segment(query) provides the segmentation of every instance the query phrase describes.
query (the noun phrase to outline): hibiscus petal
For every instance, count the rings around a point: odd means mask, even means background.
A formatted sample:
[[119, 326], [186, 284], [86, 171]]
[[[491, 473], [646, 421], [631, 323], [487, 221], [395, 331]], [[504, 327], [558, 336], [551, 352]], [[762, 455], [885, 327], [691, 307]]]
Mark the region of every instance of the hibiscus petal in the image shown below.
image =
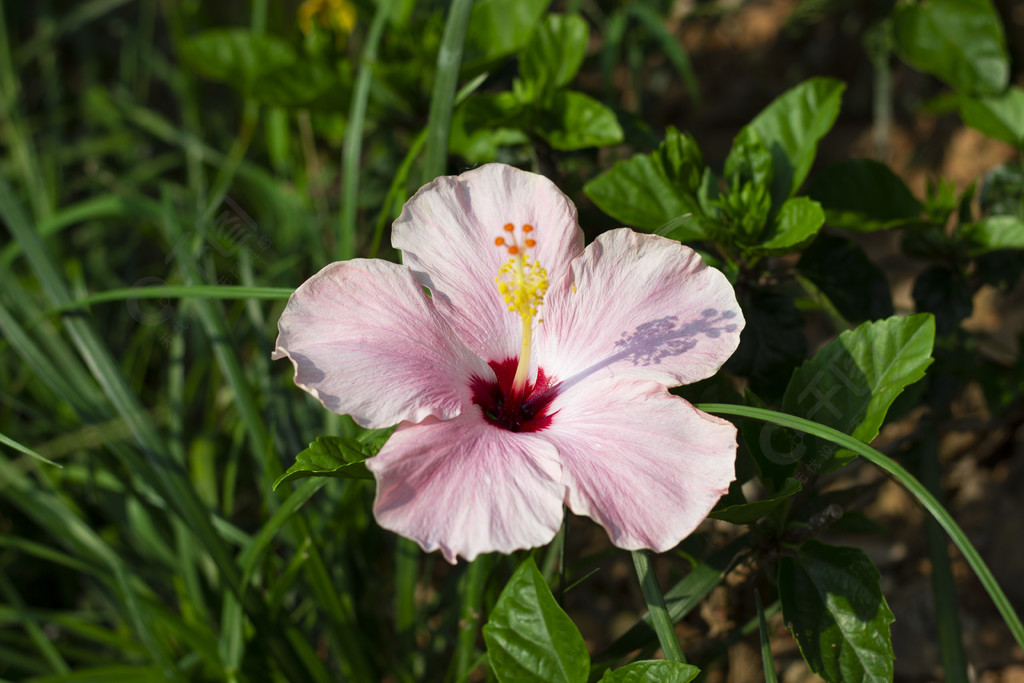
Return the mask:
[[720, 271], [706, 266], [695, 251], [672, 240], [622, 229], [602, 233], [571, 266], [569, 275], [549, 289], [542, 321], [536, 332], [538, 359], [547, 373], [571, 384], [595, 375], [652, 380], [668, 385], [691, 383], [713, 375], [737, 347], [744, 320], [731, 285]]
[[329, 265], [294, 291], [279, 321], [279, 334], [272, 359], [289, 358], [295, 367], [295, 383], [316, 397], [329, 411], [351, 415], [358, 424], [372, 428], [388, 427], [403, 421], [418, 422], [431, 415], [446, 419], [459, 415], [465, 406], [471, 404], [470, 377], [493, 378], [493, 372], [463, 345], [423, 291], [407, 267], [379, 260], [358, 259]]
[[550, 426], [537, 434], [556, 446], [563, 465], [563, 479], [567, 489], [567, 504], [574, 513], [591, 517], [606, 529], [614, 545], [631, 550], [646, 548], [661, 552], [674, 547], [697, 527], [732, 482], [737, 445], [735, 427], [728, 421], [703, 413], [655, 382], [603, 380], [593, 380], [559, 396], [552, 405], [554, 416]]
[[535, 435], [514, 433], [486, 424], [478, 406], [472, 406], [462, 415], [446, 422], [430, 418], [419, 424], [401, 424], [377, 456], [365, 462], [378, 481], [374, 512], [379, 525], [416, 541], [427, 553], [439, 548], [446, 560], [454, 564], [458, 554], [471, 562], [479, 553], [496, 552], [507, 553], [548, 543], [559, 528], [563, 514], [564, 487], [559, 483], [561, 472], [553, 447]]
[[521, 333], [519, 317], [509, 312], [494, 283], [500, 265], [509, 258], [505, 249], [495, 246], [495, 237], [504, 236], [503, 227], [511, 222], [518, 231], [525, 223], [533, 226], [532, 238], [538, 243], [531, 251], [552, 278], [561, 277], [572, 259], [583, 252], [583, 239], [574, 205], [545, 177], [500, 164], [490, 164], [457, 176], [440, 177], [422, 188], [408, 201], [393, 227], [392, 245], [403, 252], [403, 262], [414, 270], [421, 283], [430, 288], [437, 306], [472, 350], [487, 361], [499, 361], [518, 356]]

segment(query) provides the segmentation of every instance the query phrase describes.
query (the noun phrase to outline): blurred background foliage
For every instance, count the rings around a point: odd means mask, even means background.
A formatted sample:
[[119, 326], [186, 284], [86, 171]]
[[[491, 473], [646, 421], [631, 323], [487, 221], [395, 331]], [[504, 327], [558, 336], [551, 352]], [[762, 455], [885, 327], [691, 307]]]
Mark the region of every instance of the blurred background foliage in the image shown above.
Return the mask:
[[[1021, 611], [1020, 516], [1014, 504], [1024, 481], [1022, 303], [1024, 95], [1019, 87], [1024, 8], [1014, 1], [690, 0], [606, 0], [348, 1], [50, 0], [3, 3], [0, 15], [0, 235], [0, 620], [0, 679], [40, 681], [261, 680], [483, 680], [489, 674], [479, 627], [521, 558], [485, 558], [486, 572], [453, 568], [376, 528], [370, 512], [374, 486], [361, 478], [301, 478], [272, 486], [310, 442], [325, 434], [372, 453], [386, 435], [363, 432], [293, 387], [288, 366], [270, 363], [276, 321], [288, 292], [333, 259], [392, 257], [387, 228], [411, 193], [435, 175], [500, 160], [549, 175], [576, 201], [588, 238], [623, 223], [693, 243], [735, 282], [749, 324], [741, 348], [722, 376], [680, 392], [691, 399], [774, 405], [798, 413], [796, 367], [841, 331], [900, 312], [935, 315], [934, 365], [926, 379], [874, 411], [858, 439], [875, 437], [948, 501]], [[739, 481], [712, 520], [658, 566], [685, 649], [708, 680], [759, 680], [754, 585], [766, 602], [772, 652], [787, 675], [833, 677], [782, 626], [784, 547], [823, 535], [865, 548], [896, 614], [897, 679], [966, 676], [967, 661], [990, 681], [1022, 676], [1021, 654], [961, 560], [890, 481], [858, 463], [833, 475], [816, 463], [771, 463], [763, 452], [794, 447], [762, 444], [760, 428], [744, 422]], [[574, 518], [553, 546], [536, 553], [541, 574], [555, 586], [564, 549], [561, 598], [596, 662], [591, 675], [658, 647], [628, 562], [591, 523]], [[441, 48], [458, 11], [468, 11], [461, 61]], [[452, 111], [437, 110], [446, 83], [457, 90]], [[810, 542], [798, 554], [807, 563], [829, 554]]]

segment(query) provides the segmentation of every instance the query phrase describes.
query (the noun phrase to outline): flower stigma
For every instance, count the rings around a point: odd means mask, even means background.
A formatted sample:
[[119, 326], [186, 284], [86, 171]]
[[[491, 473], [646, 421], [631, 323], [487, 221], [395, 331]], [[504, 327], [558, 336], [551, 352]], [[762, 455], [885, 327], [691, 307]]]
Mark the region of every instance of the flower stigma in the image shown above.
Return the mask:
[[516, 371], [511, 388], [511, 393], [521, 395], [525, 392], [529, 377], [533, 322], [543, 301], [548, 285], [548, 274], [535, 257], [531, 262], [528, 251], [537, 245], [532, 235], [534, 227], [528, 223], [521, 227], [522, 239], [517, 239], [515, 226], [510, 223], [503, 227], [505, 235], [495, 238], [495, 245], [507, 249], [509, 260], [502, 264], [495, 279], [499, 293], [503, 296], [509, 311], [519, 314], [522, 328], [522, 343]]

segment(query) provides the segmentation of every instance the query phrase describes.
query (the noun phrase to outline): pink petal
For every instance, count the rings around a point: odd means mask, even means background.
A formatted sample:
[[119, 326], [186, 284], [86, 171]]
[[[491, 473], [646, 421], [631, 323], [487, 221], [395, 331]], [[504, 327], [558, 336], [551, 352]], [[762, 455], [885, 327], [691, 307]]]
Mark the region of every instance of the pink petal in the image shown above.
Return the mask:
[[518, 231], [525, 223], [534, 226], [533, 237], [537, 243], [531, 251], [552, 278], [560, 277], [572, 259], [582, 252], [583, 240], [574, 205], [545, 177], [500, 164], [490, 164], [457, 176], [440, 177], [422, 188], [408, 201], [393, 227], [392, 245], [403, 251], [403, 262], [412, 268], [421, 282], [431, 290], [438, 308], [452, 324], [465, 343], [486, 361], [499, 361], [518, 355], [521, 335], [519, 317], [508, 312], [494, 282], [500, 265], [509, 258], [505, 249], [495, 246], [495, 237], [504, 236], [503, 227], [511, 222]]
[[567, 386], [594, 375], [653, 380], [670, 386], [689, 383], [712, 376], [737, 347], [744, 322], [733, 288], [722, 273], [705, 265], [695, 251], [671, 240], [622, 228], [601, 234], [571, 266], [571, 273], [557, 284], [553, 281], [546, 300], [542, 324], [537, 327], [537, 354], [546, 373], [567, 382]]
[[439, 548], [446, 560], [454, 564], [458, 554], [471, 562], [479, 553], [506, 552], [548, 544], [561, 524], [564, 488], [559, 482], [561, 473], [553, 447], [534, 434], [518, 434], [486, 424], [478, 406], [472, 406], [463, 415], [445, 422], [430, 418], [419, 424], [402, 423], [377, 456], [365, 462], [378, 481], [374, 512], [379, 525], [416, 541], [427, 553]]
[[446, 419], [457, 416], [471, 400], [470, 376], [493, 377], [493, 372], [460, 342], [450, 327], [434, 306], [408, 268], [384, 261], [359, 259], [329, 265], [298, 288], [291, 296], [279, 322], [279, 334], [272, 358], [290, 358], [295, 368], [295, 383], [316, 397], [330, 411], [351, 415], [358, 424], [371, 428], [387, 427], [403, 421], [418, 422], [431, 415]]
[[735, 427], [728, 421], [703, 413], [654, 382], [603, 380], [593, 380], [557, 397], [551, 408], [555, 415], [549, 428], [537, 434], [555, 445], [562, 461], [568, 506], [574, 513], [591, 517], [606, 529], [614, 545], [631, 550], [646, 548], [659, 552], [672, 548], [693, 531], [705, 517], [732, 481], [737, 446]]

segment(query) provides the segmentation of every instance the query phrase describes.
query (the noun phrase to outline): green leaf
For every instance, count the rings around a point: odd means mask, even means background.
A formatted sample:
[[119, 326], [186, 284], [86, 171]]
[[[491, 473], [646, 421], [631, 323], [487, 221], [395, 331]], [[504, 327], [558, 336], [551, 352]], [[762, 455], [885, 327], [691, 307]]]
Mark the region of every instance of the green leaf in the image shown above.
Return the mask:
[[977, 256], [998, 250], [1009, 249], [1017, 250], [1024, 249], [1024, 222], [1016, 216], [1004, 215], [995, 215], [974, 223], [963, 225], [956, 231], [956, 239], [966, 246], [969, 256]]
[[797, 478], [787, 477], [780, 489], [764, 499], [756, 501], [729, 505], [712, 510], [709, 517], [726, 521], [735, 524], [751, 524], [757, 522], [774, 509], [781, 502], [802, 490], [802, 484]]
[[181, 47], [182, 59], [206, 78], [229, 84], [248, 93], [252, 90], [259, 78], [296, 61], [297, 57], [291, 45], [283, 40], [269, 35], [258, 35], [244, 29], [214, 29], [192, 36], [183, 41]]
[[606, 671], [600, 680], [603, 683], [687, 683], [695, 678], [701, 672], [698, 667], [680, 662], [661, 660], [647, 660], [634, 662], [618, 669]]
[[[807, 418], [849, 434], [865, 443], [870, 443], [878, 433], [889, 407], [905, 387], [921, 379], [932, 360], [931, 355], [935, 333], [935, 319], [928, 313], [864, 323], [843, 333], [794, 372], [782, 401], [782, 411]], [[836, 449], [830, 442], [808, 436], [797, 442], [795, 454], [813, 471], [828, 466], [829, 470], [845, 464], [855, 456], [849, 451]]]
[[568, 85], [576, 75], [584, 59], [589, 32], [587, 22], [577, 15], [549, 15], [535, 31], [519, 58], [520, 75], [534, 94], [546, 93]]
[[364, 464], [364, 460], [375, 455], [380, 446], [368, 446], [352, 439], [342, 437], [320, 436], [308, 448], [297, 454], [295, 464], [276, 480], [273, 486], [275, 490], [283, 483], [304, 477], [321, 476], [357, 479], [373, 479]]
[[988, 95], [1000, 93], [1006, 88], [1009, 75], [1009, 65], [1002, 25], [997, 13], [989, 0], [929, 0], [925, 2], [899, 5], [892, 14], [893, 30], [896, 53], [914, 68], [936, 76], [963, 93]]
[[623, 132], [613, 111], [588, 95], [574, 91], [559, 91], [554, 94], [549, 102], [539, 112], [539, 125], [535, 131], [555, 149], [566, 151], [617, 144], [623, 140]]
[[802, 546], [797, 558], [785, 557], [779, 563], [778, 583], [784, 618], [797, 640], [804, 658], [811, 670], [831, 682], [854, 683], [862, 681], [892, 681], [894, 653], [889, 628], [894, 618], [879, 587], [880, 573], [861, 549], [831, 546], [812, 540]]
[[824, 224], [825, 215], [819, 203], [807, 197], [795, 197], [785, 201], [775, 217], [770, 238], [758, 246], [758, 250], [779, 253], [796, 250], [813, 238]]
[[816, 175], [808, 190], [808, 196], [820, 203], [825, 210], [827, 222], [832, 226], [864, 232], [885, 229], [919, 221], [924, 207], [914, 196], [904, 182], [884, 164], [870, 159], [854, 159], [832, 164]]
[[508, 91], [494, 94], [473, 94], [456, 110], [452, 120], [449, 148], [452, 153], [457, 154], [472, 162], [487, 162], [495, 159], [501, 146], [521, 144], [528, 142], [527, 134], [521, 130], [523, 111], [523, 105], [512, 93]]
[[489, 660], [499, 680], [505, 682], [538, 680], [547, 682], [584, 683], [588, 678], [590, 659], [583, 638], [571, 620], [558, 605], [532, 558], [527, 558], [519, 567], [504, 588], [483, 630]]
[[309, 60], [283, 66], [261, 74], [255, 81], [251, 96], [261, 103], [277, 107], [314, 107], [337, 111], [344, 110], [351, 98], [351, 84], [342, 84], [337, 74], [323, 63]]
[[525, 46], [552, 0], [476, 0], [470, 13], [461, 68], [463, 75], [479, 73], [517, 52]]
[[959, 111], [964, 123], [988, 136], [1018, 147], [1024, 146], [1024, 89], [1014, 86], [1004, 93], [996, 96], [979, 98], [961, 97], [959, 105]]
[[[650, 231], [654, 231], [685, 214], [702, 212], [697, 194], [700, 188], [705, 166], [704, 158], [693, 138], [670, 127], [664, 140], [656, 151], [650, 154], [638, 154], [627, 160], [617, 162], [612, 168], [586, 184], [583, 189], [585, 194], [603, 211], [626, 225]], [[672, 236], [683, 241], [704, 237], [695, 221], [683, 229], [683, 234]]]
[[870, 261], [859, 246], [850, 240], [825, 234], [819, 234], [811, 245], [802, 254], [797, 264], [797, 270], [814, 284], [829, 300], [846, 320], [855, 323], [889, 317], [894, 313], [889, 285], [882, 271]]
[[818, 142], [831, 128], [839, 112], [845, 84], [837, 80], [825, 78], [812, 78], [791, 89], [773, 101], [749, 124], [772, 154], [774, 162], [774, 175], [771, 192], [773, 206], [779, 206], [801, 186], [808, 173], [815, 158]]

